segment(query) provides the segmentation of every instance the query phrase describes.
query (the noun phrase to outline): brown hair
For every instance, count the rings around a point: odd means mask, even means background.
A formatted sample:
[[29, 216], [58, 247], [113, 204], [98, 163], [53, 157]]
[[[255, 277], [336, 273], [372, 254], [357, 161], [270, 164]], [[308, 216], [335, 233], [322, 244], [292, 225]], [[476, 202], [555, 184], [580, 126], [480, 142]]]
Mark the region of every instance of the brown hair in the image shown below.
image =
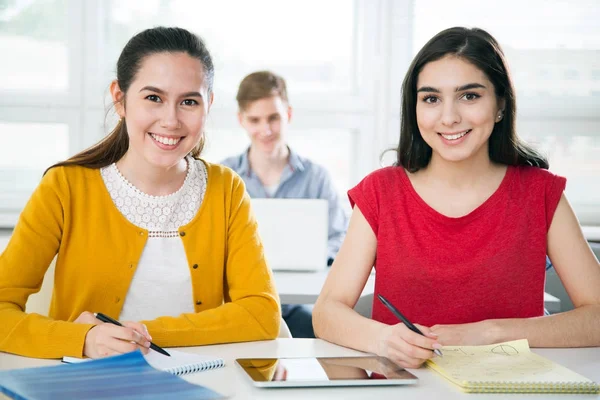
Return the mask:
[[546, 158], [519, 138], [515, 126], [516, 107], [515, 92], [503, 51], [497, 41], [487, 32], [478, 28], [453, 27], [445, 30], [434, 36], [417, 54], [408, 69], [402, 87], [402, 101], [400, 138], [397, 150], [397, 159], [394, 165], [403, 167], [410, 172], [415, 172], [427, 166], [431, 160], [432, 149], [423, 139], [418, 128], [416, 113], [417, 91], [416, 85], [419, 74], [426, 64], [440, 59], [448, 55], [459, 57], [475, 66], [485, 74], [494, 86], [497, 98], [504, 100], [505, 106], [502, 120], [495, 124], [489, 140], [489, 157], [493, 162], [509, 165], [528, 165], [548, 169], [549, 165]]
[[[122, 51], [117, 62], [117, 81], [122, 92], [126, 93], [134, 80], [143, 60], [148, 56], [159, 53], [185, 53], [201, 61], [208, 87], [208, 94], [212, 93], [214, 77], [214, 67], [210, 53], [202, 40], [196, 35], [184, 29], [175, 27], [169, 28], [163, 26], [142, 31], [131, 38]], [[103, 139], [91, 147], [62, 162], [53, 165], [46, 170], [59, 166], [76, 165], [96, 169], [102, 168], [115, 162], [122, 158], [129, 148], [129, 139], [126, 126], [125, 119], [121, 118], [115, 128]], [[189, 153], [194, 157], [199, 157], [204, 145], [204, 135], [202, 135], [199, 144]]]
[[282, 100], [288, 103], [288, 98], [286, 84], [285, 80], [281, 76], [269, 71], [259, 71], [250, 74], [243, 79], [239, 86], [236, 98], [240, 110], [245, 110], [249, 104], [257, 100], [274, 96], [280, 96]]

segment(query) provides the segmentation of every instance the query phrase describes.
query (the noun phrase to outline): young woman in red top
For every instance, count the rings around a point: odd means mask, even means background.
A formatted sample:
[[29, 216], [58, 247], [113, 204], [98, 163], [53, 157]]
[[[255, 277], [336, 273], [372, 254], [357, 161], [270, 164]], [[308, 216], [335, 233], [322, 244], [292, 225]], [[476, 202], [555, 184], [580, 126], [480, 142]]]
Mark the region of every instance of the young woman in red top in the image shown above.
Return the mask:
[[[600, 267], [585, 239], [575, 216], [563, 192], [567, 180], [548, 172], [548, 161], [519, 139], [515, 131], [515, 103], [514, 90], [502, 51], [494, 38], [481, 29], [451, 28], [433, 37], [417, 55], [408, 70], [403, 86], [401, 134], [396, 165], [373, 172], [349, 192], [353, 211], [347, 235], [314, 309], [313, 322], [317, 336], [335, 343], [384, 356], [406, 367], [418, 367], [442, 345], [478, 345], [527, 338], [532, 347], [600, 346]], [[544, 316], [543, 303], [546, 253], [550, 256], [576, 308], [560, 314]], [[363, 317], [352, 310], [374, 265], [377, 270], [372, 320]], [[422, 336], [410, 330], [376, 299], [378, 294], [383, 295], [424, 332]]]

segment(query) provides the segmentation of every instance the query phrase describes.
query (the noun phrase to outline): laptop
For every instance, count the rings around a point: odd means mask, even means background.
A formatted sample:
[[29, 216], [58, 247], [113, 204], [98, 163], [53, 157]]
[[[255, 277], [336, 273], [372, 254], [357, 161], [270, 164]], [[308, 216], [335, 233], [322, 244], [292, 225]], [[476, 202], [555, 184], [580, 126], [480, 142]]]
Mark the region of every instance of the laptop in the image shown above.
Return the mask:
[[367, 356], [363, 357], [332, 357], [310, 358], [278, 358], [236, 359], [235, 365], [241, 369], [242, 373], [253, 386], [264, 388], [324, 387], [329, 386], [374, 386], [409, 385], [418, 383], [418, 378], [410, 372], [396, 365], [387, 358], [375, 356]]
[[323, 199], [274, 199], [256, 198], [251, 200], [253, 210], [257, 220], [259, 233], [263, 242], [266, 258], [272, 270], [289, 271], [316, 271], [325, 269], [327, 265], [328, 217], [328, 201]]

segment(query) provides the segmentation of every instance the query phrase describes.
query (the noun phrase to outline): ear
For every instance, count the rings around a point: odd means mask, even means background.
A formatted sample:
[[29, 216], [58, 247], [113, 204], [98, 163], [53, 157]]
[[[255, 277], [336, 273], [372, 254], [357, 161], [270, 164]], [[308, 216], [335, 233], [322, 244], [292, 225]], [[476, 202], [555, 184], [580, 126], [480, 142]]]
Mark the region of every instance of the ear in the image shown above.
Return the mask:
[[210, 111], [210, 109], [213, 103], [214, 99], [214, 92], [211, 92], [210, 94], [208, 107], [208, 111]]
[[125, 98], [125, 94], [121, 90], [119, 84], [117, 80], [113, 80], [110, 85], [110, 90], [112, 99], [116, 112], [119, 116], [121, 118], [125, 117], [125, 106], [124, 102]]
[[502, 111], [504, 113], [506, 105], [506, 101], [505, 98], [499, 98], [498, 101], [498, 105], [499, 111]]
[[291, 121], [293, 113], [293, 110], [291, 106], [288, 106], [287, 110], [288, 122], [289, 123]]
[[241, 110], [238, 110], [237, 116], [239, 124], [243, 126], [243, 115]]

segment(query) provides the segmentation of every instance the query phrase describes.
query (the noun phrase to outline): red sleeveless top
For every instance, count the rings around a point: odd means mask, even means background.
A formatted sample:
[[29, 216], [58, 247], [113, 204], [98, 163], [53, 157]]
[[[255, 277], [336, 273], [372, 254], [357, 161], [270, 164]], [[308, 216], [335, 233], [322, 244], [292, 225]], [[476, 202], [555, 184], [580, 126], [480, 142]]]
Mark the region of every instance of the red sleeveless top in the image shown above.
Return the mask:
[[426, 204], [414, 189], [404, 169], [400, 167], [389, 167], [374, 171], [348, 192], [351, 204], [358, 206], [373, 230], [377, 239], [375, 292], [372, 319], [388, 324], [395, 324], [399, 322], [376, 297], [380, 293], [399, 309], [411, 322], [425, 325], [466, 323], [496, 318], [524, 318], [544, 315], [545, 258], [547, 251], [547, 233], [557, 206], [566, 184], [566, 179], [539, 168], [509, 166], [500, 186], [484, 203], [467, 215], [457, 218], [445, 217]]

